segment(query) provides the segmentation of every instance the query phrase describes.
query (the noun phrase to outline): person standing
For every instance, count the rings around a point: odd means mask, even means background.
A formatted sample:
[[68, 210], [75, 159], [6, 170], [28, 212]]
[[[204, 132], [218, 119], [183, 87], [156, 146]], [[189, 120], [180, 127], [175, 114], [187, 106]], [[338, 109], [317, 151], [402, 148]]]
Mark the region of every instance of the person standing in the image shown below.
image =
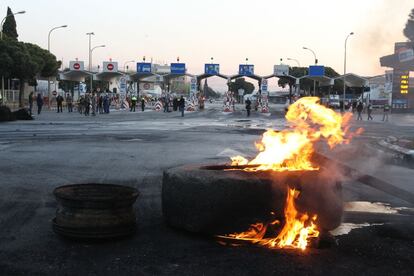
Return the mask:
[[67, 108], [69, 113], [73, 112], [73, 101], [72, 97], [70, 93], [68, 93], [66, 97]]
[[357, 119], [358, 120], [363, 120], [362, 118], [362, 114], [361, 116], [363, 110], [363, 106], [362, 102], [359, 102], [356, 108], [358, 114]]
[[29, 104], [29, 111], [30, 115], [32, 115], [33, 101], [34, 99], [33, 98], [34, 94], [33, 96], [34, 93], [32, 92], [34, 91], [30, 92], [28, 100]]
[[373, 117], [371, 116], [373, 108], [373, 107], [371, 103], [368, 103], [367, 110], [368, 120], [373, 120]]
[[164, 111], [162, 112], [169, 112], [169, 96], [168, 98], [167, 93], [164, 98]]
[[145, 101], [144, 96], [141, 100], [141, 107], [143, 113], [145, 110]]
[[56, 99], [57, 105], [57, 113], [62, 112], [63, 112], [63, 100], [64, 102], [63, 96], [59, 95], [58, 95]]
[[85, 101], [84, 103], [85, 107], [84, 105], [85, 110], [84, 112], [85, 116], [89, 116], [90, 110], [90, 97], [88, 93], [85, 96]]
[[110, 100], [108, 95], [107, 92], [104, 96], [103, 101], [103, 105], [104, 113], [107, 114], [109, 113], [109, 107], [110, 103], [109, 102]]
[[131, 98], [131, 103], [130, 112], [133, 112], [131, 111], [135, 112], [136, 110], [137, 98], [134, 94]]
[[388, 118], [390, 110], [390, 107], [388, 103], [386, 103], [385, 105], [384, 103], [383, 112], [383, 117], [382, 121], [388, 122]]
[[248, 117], [250, 117], [251, 105], [251, 101], [248, 97], [245, 103], [246, 104], [245, 108], [246, 106], [247, 116]]
[[185, 99], [183, 97], [182, 95], [179, 101], [179, 109], [181, 113], [182, 117], [184, 117], [185, 101]]
[[97, 108], [96, 100], [96, 96], [95, 92], [92, 92], [91, 100], [92, 116], [96, 116], [96, 106]]
[[37, 113], [39, 116], [42, 110], [42, 108], [44, 101], [43, 103], [43, 99], [40, 93], [38, 93], [36, 100], [37, 105], [38, 109]]

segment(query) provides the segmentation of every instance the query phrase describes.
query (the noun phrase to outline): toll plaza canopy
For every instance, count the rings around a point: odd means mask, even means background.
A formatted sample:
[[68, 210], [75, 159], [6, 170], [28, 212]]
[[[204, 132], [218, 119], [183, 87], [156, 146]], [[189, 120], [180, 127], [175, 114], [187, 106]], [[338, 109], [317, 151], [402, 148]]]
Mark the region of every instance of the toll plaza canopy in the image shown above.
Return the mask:
[[197, 77], [197, 81], [199, 81], [203, 79], [216, 76], [227, 80], [228, 78], [229, 77], [223, 74], [218, 73], [216, 74], [210, 74], [205, 73], [195, 76]]
[[108, 81], [114, 78], [116, 78], [124, 75], [123, 73], [119, 72], [105, 72], [105, 71], [100, 73], [94, 74], [94, 80]]
[[59, 79], [62, 80], [73, 81], [80, 82], [84, 82], [86, 77], [93, 75], [93, 73], [85, 70], [67, 70], [69, 71], [60, 72], [59, 75]]
[[299, 80], [304, 79], [309, 79], [315, 81], [317, 81], [319, 84], [319, 86], [331, 86], [335, 83], [334, 82], [333, 78], [331, 78], [327, 76], [323, 75], [319, 76], [316, 76], [306, 75], [298, 78]]
[[369, 86], [369, 82], [368, 79], [365, 78], [352, 73], [347, 73], [349, 74], [342, 75], [335, 78], [334, 77], [334, 81], [339, 80], [344, 80], [347, 87], [365, 87]]

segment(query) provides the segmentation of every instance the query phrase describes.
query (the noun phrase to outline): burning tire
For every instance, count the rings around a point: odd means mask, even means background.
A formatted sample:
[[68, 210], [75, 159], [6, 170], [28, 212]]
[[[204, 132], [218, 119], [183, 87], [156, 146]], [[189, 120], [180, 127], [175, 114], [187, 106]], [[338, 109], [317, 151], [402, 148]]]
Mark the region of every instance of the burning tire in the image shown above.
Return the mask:
[[133, 205], [138, 196], [138, 191], [134, 188], [119, 185], [99, 184], [78, 184], [76, 185], [68, 185], [59, 187], [54, 190], [54, 194], [57, 200], [58, 204], [53, 226], [55, 232], [66, 237], [86, 239], [98, 239], [115, 238], [130, 235], [134, 233], [136, 229], [136, 222]]
[[301, 192], [296, 201], [298, 211], [305, 213], [317, 215], [317, 225], [322, 230], [331, 230], [340, 225], [343, 210], [341, 184], [326, 171], [320, 170], [316, 171], [256, 172], [248, 172], [241, 170], [236, 170], [230, 166], [183, 166], [164, 171], [162, 191], [162, 209], [165, 220], [171, 226], [193, 232], [216, 234], [238, 232], [259, 221], [268, 221], [272, 215], [283, 221], [283, 216], [288, 188], [294, 188]]

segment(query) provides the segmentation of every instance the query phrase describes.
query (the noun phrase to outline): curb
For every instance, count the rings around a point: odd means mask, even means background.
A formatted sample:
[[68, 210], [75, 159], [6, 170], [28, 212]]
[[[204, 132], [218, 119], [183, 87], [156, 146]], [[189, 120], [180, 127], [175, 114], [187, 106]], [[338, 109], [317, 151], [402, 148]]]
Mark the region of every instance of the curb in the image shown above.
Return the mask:
[[385, 140], [382, 140], [378, 142], [379, 145], [395, 153], [399, 156], [401, 157], [402, 161], [412, 166], [414, 166], [414, 150], [409, 149], [396, 145], [390, 143]]

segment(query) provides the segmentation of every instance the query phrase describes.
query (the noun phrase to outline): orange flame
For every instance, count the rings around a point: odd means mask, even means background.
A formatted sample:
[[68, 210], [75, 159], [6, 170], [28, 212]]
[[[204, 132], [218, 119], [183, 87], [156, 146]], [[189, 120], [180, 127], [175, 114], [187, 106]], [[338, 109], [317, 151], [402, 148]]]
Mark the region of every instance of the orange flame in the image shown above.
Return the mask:
[[278, 224], [280, 221], [274, 221], [266, 225], [259, 223], [253, 224], [248, 231], [240, 233], [236, 233], [224, 236], [217, 236], [222, 239], [240, 240], [270, 248], [288, 248], [305, 250], [307, 247], [310, 240], [319, 236], [319, 232], [315, 223], [317, 219], [316, 215], [311, 217], [307, 214], [302, 214], [298, 212], [295, 206], [295, 200], [299, 195], [299, 191], [290, 188], [288, 191], [284, 213], [285, 217], [285, 224], [275, 238], [264, 238], [268, 231], [268, 226]]
[[345, 137], [349, 127], [347, 126], [352, 114], [348, 113], [342, 115], [324, 106], [319, 104], [319, 98], [315, 97], [303, 97], [290, 106], [286, 116], [287, 121], [291, 124], [291, 128], [280, 132], [269, 130], [263, 134], [262, 141], [256, 144], [259, 153], [254, 159], [250, 161], [241, 156], [236, 156], [231, 158], [233, 166], [244, 165], [257, 165], [257, 167], [251, 167], [244, 169], [248, 171], [270, 170], [277, 171], [318, 170], [319, 168], [311, 163], [310, 159], [314, 151], [314, 144], [321, 139], [325, 139], [331, 148], [339, 144], [349, 142]]

